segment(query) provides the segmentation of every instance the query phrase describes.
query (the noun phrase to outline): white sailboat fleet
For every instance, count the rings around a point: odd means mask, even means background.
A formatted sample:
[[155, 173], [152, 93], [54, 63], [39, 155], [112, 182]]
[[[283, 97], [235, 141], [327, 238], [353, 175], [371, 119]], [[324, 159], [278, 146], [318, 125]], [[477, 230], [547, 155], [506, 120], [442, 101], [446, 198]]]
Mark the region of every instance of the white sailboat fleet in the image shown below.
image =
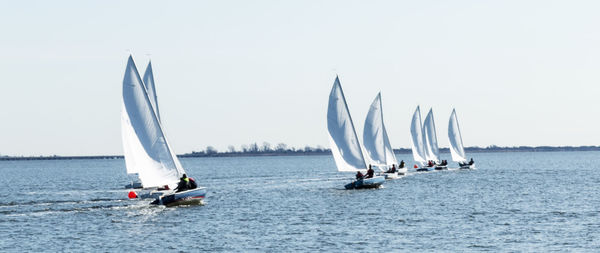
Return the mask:
[[190, 204], [200, 204], [206, 193], [206, 189], [202, 187], [188, 190], [175, 192], [170, 189], [175, 189], [182, 175], [186, 175], [184, 169], [167, 141], [158, 112], [158, 106], [151, 65], [149, 62], [142, 82], [132, 57], [130, 55], [123, 80], [123, 102], [121, 119], [122, 131], [122, 138], [127, 174], [135, 173], [139, 178], [141, 185], [144, 189], [158, 190], [163, 195], [156, 199], [155, 203], [167, 205]]
[[[327, 124], [332, 154], [334, 158], [338, 171], [345, 172], [358, 172], [362, 170], [367, 170], [367, 164], [358, 138], [354, 126], [339, 79], [337, 76], [330, 92], [327, 115]], [[386, 180], [381, 176], [375, 176], [371, 178], [360, 178], [344, 186], [347, 189], [377, 188]]]
[[[378, 174], [388, 179], [398, 178], [398, 175], [404, 175], [409, 172], [402, 162], [400, 167], [393, 151], [384, 122], [381, 93], [377, 95], [371, 104], [364, 124], [362, 146], [358, 139], [340, 82], [337, 76], [330, 93], [327, 117], [327, 123], [331, 149], [338, 171], [355, 172], [374, 167], [379, 169], [382, 173]], [[413, 160], [419, 164], [415, 166], [416, 171], [447, 170], [447, 161], [440, 159], [436, 128], [432, 109], [430, 109], [423, 123], [421, 123], [420, 107], [418, 105], [412, 117], [410, 129]], [[448, 134], [450, 142], [450, 148], [453, 160], [459, 163], [461, 169], [474, 169], [474, 161], [467, 162], [455, 110], [454, 109], [449, 120]], [[383, 184], [370, 181], [381, 181], [375, 177], [371, 179], [359, 179], [345, 186], [348, 189], [376, 187]]]

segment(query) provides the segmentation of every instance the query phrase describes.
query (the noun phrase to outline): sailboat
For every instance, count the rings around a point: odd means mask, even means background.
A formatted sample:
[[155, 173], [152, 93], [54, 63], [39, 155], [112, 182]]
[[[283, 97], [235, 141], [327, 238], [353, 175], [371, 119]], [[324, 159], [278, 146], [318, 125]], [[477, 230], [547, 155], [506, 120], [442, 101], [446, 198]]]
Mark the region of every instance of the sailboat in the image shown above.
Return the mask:
[[[330, 93], [329, 98], [327, 117], [327, 124], [332, 154], [334, 158], [338, 171], [345, 172], [354, 172], [366, 170], [367, 166], [348, 108], [338, 76], [336, 78]], [[347, 189], [374, 188], [379, 187], [385, 180], [383, 176], [375, 176], [371, 178], [358, 179], [344, 186]]]
[[418, 172], [427, 171], [430, 169], [425, 166], [426, 162], [426, 159], [424, 143], [423, 131], [421, 119], [420, 107], [418, 105], [412, 117], [410, 132], [411, 130], [411, 144], [413, 157], [414, 161], [418, 163], [420, 166], [414, 165]]
[[[149, 62], [144, 74], [143, 79], [143, 83], [150, 100], [152, 107], [156, 113], [159, 121], [160, 121], [160, 117], [157, 98], [154, 79], [153, 74], [151, 62]], [[135, 136], [135, 134], [130, 132], [133, 130], [129, 125], [129, 119], [126, 112], [123, 107], [121, 120], [123, 145], [126, 146], [130, 145], [131, 141], [128, 140], [129, 136]], [[139, 189], [144, 187], [139, 179], [139, 175], [137, 169], [140, 167], [133, 165], [129, 165], [131, 166], [126, 166], [126, 171], [129, 177], [137, 177], [137, 181], [132, 180], [130, 184], [126, 185], [125, 188], [132, 189]], [[131, 148], [125, 147], [124, 150], [128, 150]], [[130, 158], [126, 160], [130, 161], [134, 158]]]
[[435, 124], [432, 110], [431, 108], [428, 114], [425, 119], [423, 127], [423, 133], [425, 152], [425, 158], [429, 161], [434, 164], [435, 170], [443, 170], [447, 169], [446, 164], [441, 163], [439, 157], [439, 149], [437, 139]]
[[449, 121], [448, 130], [448, 134], [450, 145], [450, 149], [452, 160], [458, 163], [461, 169], [475, 169], [475, 162], [467, 162], [466, 155], [464, 149], [461, 133], [455, 109], [453, 109]]
[[128, 60], [123, 82], [122, 136], [127, 173], [136, 172], [142, 184], [145, 189], [152, 189], [167, 190], [157, 199], [157, 203], [169, 206], [183, 204], [196, 204], [201, 203], [206, 193], [206, 188], [200, 187], [186, 191], [174, 192], [167, 189], [175, 189], [180, 177], [186, 173], [175, 155], [167, 140], [156, 110], [152, 103], [148, 92], [148, 88], [141, 79], [131, 55]]
[[[397, 168], [398, 162], [391, 146], [384, 123], [381, 97], [381, 93], [378, 93], [371, 105], [364, 124], [363, 135], [363, 145], [370, 161], [370, 164], [381, 170], [383, 176], [387, 179], [393, 179], [398, 177], [398, 174], [404, 175], [406, 172], [406, 168]], [[393, 172], [388, 171], [391, 167], [395, 168]]]

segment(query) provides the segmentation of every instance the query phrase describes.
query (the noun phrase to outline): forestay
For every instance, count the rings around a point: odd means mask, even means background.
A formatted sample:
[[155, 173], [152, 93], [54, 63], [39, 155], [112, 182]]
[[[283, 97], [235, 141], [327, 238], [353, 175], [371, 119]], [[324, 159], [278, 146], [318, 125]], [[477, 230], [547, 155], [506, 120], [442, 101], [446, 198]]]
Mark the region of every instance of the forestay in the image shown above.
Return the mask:
[[426, 162], [425, 157], [424, 145], [423, 140], [423, 133], [421, 119], [420, 108], [418, 105], [412, 117], [411, 126], [411, 139], [413, 159], [417, 162], [422, 163]]
[[123, 94], [122, 135], [125, 159], [128, 172], [137, 172], [142, 183], [145, 188], [176, 184], [180, 175], [185, 173], [178, 160], [169, 146], [161, 125], [151, 103], [145, 86], [141, 79], [136, 67], [130, 55], [127, 65], [123, 81]]
[[451, 154], [453, 161], [458, 162], [463, 162], [463, 163], [467, 161], [462, 140], [462, 137], [456, 113], [454, 108], [449, 119], [448, 131], [448, 135], [450, 144], [450, 148]]
[[384, 123], [383, 118], [381, 95], [379, 92], [371, 105], [365, 121], [363, 135], [363, 144], [370, 160], [370, 164], [385, 165], [390, 166], [398, 163], [393, 152], [387, 133]]
[[425, 157], [427, 160], [431, 160], [439, 163], [439, 150], [437, 140], [435, 124], [433, 117], [432, 109], [431, 108], [428, 114], [425, 119], [423, 129]]
[[366, 163], [354, 127], [338, 77], [337, 76], [330, 93], [327, 116], [327, 124], [331, 149], [338, 171], [354, 171], [366, 169]]

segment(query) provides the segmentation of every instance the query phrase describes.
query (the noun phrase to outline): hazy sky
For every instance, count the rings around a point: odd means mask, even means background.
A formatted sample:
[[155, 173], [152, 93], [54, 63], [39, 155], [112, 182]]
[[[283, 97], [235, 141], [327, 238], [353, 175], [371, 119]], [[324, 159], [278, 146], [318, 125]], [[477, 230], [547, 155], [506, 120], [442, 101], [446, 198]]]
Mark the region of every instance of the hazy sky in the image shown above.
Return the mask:
[[456, 107], [466, 146], [571, 145], [600, 145], [600, 14], [600, 1], [334, 1], [180, 1], [176, 4], [163, 1], [6, 1], [0, 11], [0, 155], [73, 155], [122, 154], [120, 130], [121, 87], [128, 54], [132, 53], [141, 72], [152, 58], [162, 120], [172, 147], [179, 154], [213, 145], [220, 150], [253, 142], [286, 143], [293, 146], [329, 146], [326, 128], [327, 99], [337, 72], [340, 78], [357, 130], [361, 134], [368, 108], [378, 91], [382, 92], [384, 118], [393, 147], [410, 147], [409, 126], [415, 106], [421, 105], [424, 118], [428, 108], [433, 107], [441, 146], [447, 146], [447, 123], [452, 108]]

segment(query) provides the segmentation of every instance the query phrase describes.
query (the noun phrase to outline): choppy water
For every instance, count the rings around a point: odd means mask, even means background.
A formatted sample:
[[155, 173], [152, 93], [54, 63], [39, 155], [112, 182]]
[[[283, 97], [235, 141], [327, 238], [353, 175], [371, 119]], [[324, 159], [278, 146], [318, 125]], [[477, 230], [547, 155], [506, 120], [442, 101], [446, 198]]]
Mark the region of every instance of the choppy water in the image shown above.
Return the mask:
[[[474, 154], [478, 169], [473, 171], [443, 171], [409, 175], [400, 179], [386, 182], [384, 188], [373, 190], [343, 190], [343, 186], [354, 175], [337, 172], [331, 156], [213, 158], [181, 159], [190, 176], [197, 178], [201, 186], [209, 187], [204, 206], [166, 208], [147, 205], [151, 201], [127, 200], [127, 191], [121, 187], [127, 183], [123, 160], [13, 161], [0, 161], [1, 182], [5, 189], [0, 193], [0, 252], [73, 251], [81, 252], [132, 251], [154, 252], [175, 251], [269, 251], [273, 252], [312, 251], [346, 252], [353, 251], [549, 251], [598, 251], [600, 247], [600, 152], [490, 153]], [[407, 161], [410, 155], [397, 155]]]

